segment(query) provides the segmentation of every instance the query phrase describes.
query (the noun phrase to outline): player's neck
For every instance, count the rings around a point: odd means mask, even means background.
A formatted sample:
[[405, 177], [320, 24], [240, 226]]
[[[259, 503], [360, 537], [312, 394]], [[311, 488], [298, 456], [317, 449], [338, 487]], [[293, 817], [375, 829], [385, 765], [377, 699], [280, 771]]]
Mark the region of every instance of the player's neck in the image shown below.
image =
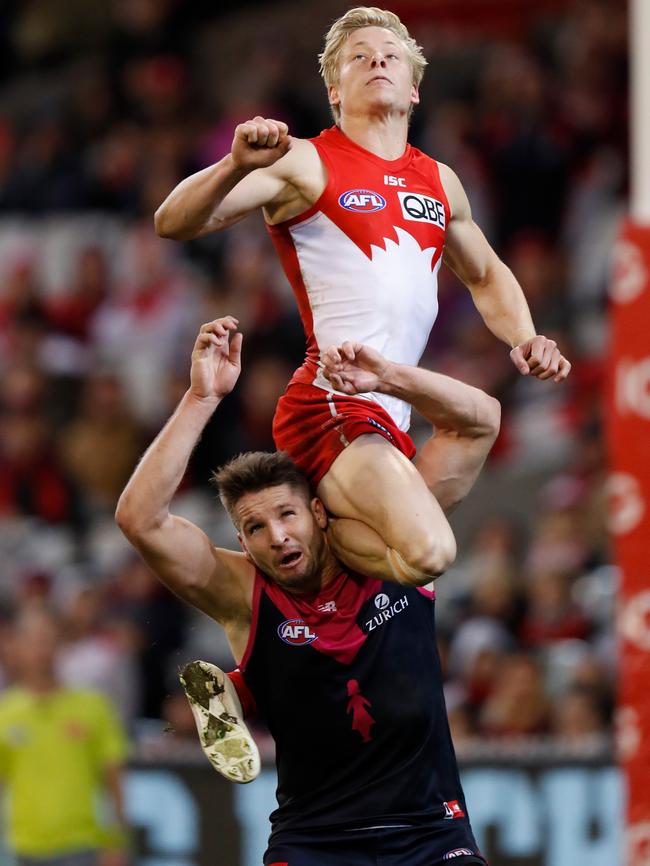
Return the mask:
[[301, 586], [296, 586], [290, 587], [285, 585], [285, 590], [294, 595], [308, 599], [318, 596], [326, 587], [332, 583], [341, 572], [342, 568], [341, 564], [333, 555], [327, 546], [326, 546], [323, 557], [311, 580], [302, 582]]
[[335, 580], [342, 571], [342, 565], [340, 561], [334, 557], [334, 556], [328, 548], [325, 562], [321, 572], [321, 590], [325, 588]]
[[395, 160], [400, 158], [404, 153], [407, 144], [408, 126], [408, 121], [405, 115], [351, 115], [341, 116], [339, 125], [342, 132], [356, 144], [385, 160]]
[[45, 671], [27, 674], [22, 677], [21, 684], [24, 689], [35, 694], [42, 695], [47, 695], [55, 692], [60, 689], [60, 683], [54, 671]]

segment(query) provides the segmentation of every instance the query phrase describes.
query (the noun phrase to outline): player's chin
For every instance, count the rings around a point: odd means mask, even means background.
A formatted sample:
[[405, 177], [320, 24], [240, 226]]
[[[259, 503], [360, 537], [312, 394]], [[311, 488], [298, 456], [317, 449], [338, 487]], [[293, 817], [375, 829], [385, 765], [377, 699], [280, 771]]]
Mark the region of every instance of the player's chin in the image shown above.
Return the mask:
[[300, 560], [290, 568], [274, 568], [274, 574], [275, 580], [281, 585], [288, 589], [300, 590], [311, 586], [313, 575], [313, 565], [310, 557], [303, 553]]

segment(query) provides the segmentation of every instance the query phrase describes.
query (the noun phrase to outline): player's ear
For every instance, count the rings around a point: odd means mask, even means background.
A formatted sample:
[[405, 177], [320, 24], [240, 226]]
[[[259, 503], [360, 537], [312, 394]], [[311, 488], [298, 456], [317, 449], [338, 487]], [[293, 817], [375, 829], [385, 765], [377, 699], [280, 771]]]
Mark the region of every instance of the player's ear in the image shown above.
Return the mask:
[[328, 516], [325, 507], [322, 502], [318, 497], [314, 497], [310, 504], [312, 513], [320, 529], [325, 530], [328, 524]]
[[340, 97], [338, 87], [336, 84], [328, 85], [328, 97], [330, 106], [339, 105], [340, 103]]
[[413, 84], [411, 90], [411, 104], [416, 105], [420, 103], [420, 99], [419, 90], [417, 85]]
[[242, 536], [238, 531], [237, 537], [242, 550], [246, 558], [249, 562], [253, 563], [252, 557], [250, 555]]

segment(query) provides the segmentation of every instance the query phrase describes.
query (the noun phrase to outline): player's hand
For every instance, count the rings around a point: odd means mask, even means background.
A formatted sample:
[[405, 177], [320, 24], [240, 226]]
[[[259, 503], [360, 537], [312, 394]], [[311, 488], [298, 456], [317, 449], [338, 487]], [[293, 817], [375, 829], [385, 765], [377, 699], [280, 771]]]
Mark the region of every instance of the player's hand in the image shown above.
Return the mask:
[[231, 148], [231, 154], [234, 165], [238, 168], [248, 170], [267, 167], [273, 164], [286, 154], [291, 147], [291, 137], [288, 132], [288, 125], [283, 122], [258, 116], [236, 127]]
[[346, 341], [339, 347], [332, 346], [322, 356], [323, 373], [337, 391], [350, 395], [375, 391], [379, 390], [385, 378], [389, 363], [385, 357], [375, 349], [363, 344]]
[[190, 392], [196, 397], [203, 400], [220, 399], [232, 391], [241, 372], [241, 356], [242, 334], [238, 332], [230, 335], [237, 330], [238, 320], [229, 315], [202, 325], [193, 348], [192, 356]]
[[553, 378], [554, 382], [559, 383], [566, 379], [571, 369], [571, 364], [560, 352], [555, 342], [541, 335], [537, 335], [513, 348], [510, 353], [511, 359], [522, 375], [530, 375], [542, 380]]

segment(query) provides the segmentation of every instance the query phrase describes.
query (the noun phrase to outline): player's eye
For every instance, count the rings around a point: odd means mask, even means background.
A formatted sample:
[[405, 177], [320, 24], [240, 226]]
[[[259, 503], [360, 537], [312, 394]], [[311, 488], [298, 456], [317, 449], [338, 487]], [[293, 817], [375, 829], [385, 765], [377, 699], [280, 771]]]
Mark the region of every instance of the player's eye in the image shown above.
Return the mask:
[[295, 511], [293, 510], [286, 510], [282, 512], [282, 517], [291, 516], [295, 514]]

